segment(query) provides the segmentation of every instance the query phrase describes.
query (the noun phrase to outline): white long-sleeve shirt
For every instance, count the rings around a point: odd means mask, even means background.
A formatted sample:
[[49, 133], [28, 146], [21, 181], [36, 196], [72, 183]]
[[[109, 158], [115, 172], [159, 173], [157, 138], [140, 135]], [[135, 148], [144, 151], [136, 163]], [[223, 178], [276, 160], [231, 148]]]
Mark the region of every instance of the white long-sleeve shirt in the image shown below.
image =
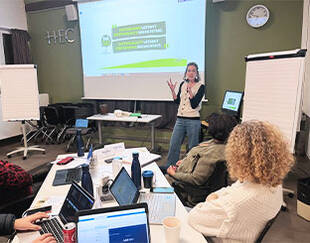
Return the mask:
[[247, 182], [242, 183], [238, 181], [231, 186], [223, 188], [216, 192], [218, 199], [203, 202], [198, 204], [190, 211], [188, 219], [190, 225], [198, 231], [207, 236], [215, 236], [221, 238], [225, 242], [254, 242], [268, 221], [276, 215], [280, 209], [283, 201], [282, 186], [270, 187], [258, 184]]

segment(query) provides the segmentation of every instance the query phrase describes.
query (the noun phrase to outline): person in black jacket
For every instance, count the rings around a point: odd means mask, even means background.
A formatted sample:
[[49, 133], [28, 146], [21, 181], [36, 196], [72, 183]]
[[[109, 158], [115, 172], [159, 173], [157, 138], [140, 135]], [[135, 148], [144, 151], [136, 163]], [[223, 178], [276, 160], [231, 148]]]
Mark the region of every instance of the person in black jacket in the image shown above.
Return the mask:
[[[47, 218], [49, 217], [46, 213], [42, 212], [39, 212], [32, 215], [22, 218], [18, 219], [17, 220], [13, 214], [0, 214], [0, 234], [1, 236], [5, 235], [9, 235], [11, 234], [16, 230], [20, 231], [31, 230], [39, 230], [42, 228], [38, 225], [34, 224], [35, 221], [43, 218]], [[55, 238], [50, 234], [43, 234], [34, 241], [32, 242], [35, 243], [42, 243], [40, 242], [52, 243], [56, 242]]]

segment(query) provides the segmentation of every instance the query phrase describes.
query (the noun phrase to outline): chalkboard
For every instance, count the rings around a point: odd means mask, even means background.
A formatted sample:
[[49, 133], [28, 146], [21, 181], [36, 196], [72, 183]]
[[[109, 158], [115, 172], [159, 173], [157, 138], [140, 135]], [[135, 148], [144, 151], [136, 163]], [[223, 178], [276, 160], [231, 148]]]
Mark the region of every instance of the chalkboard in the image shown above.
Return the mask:
[[278, 52], [253, 55], [247, 57], [246, 76], [244, 102], [242, 118], [243, 121], [252, 120], [258, 120], [267, 121], [279, 127], [283, 134], [287, 137], [291, 152], [294, 152], [294, 148], [297, 128], [299, 127], [299, 119], [301, 112], [302, 82], [304, 70], [304, 62], [305, 50], [294, 50], [292, 51]]
[[39, 96], [37, 78], [37, 70], [35, 65], [31, 64], [26, 65], [4, 65], [0, 66], [1, 99], [2, 105], [2, 117], [3, 121], [12, 121], [35, 120], [40, 120], [39, 107]]

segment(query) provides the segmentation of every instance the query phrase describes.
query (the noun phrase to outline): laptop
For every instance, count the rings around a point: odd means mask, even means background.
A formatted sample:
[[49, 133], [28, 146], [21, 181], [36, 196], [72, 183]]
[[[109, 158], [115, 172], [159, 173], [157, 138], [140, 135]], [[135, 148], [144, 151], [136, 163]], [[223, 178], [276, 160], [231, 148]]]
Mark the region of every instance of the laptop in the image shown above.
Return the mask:
[[58, 216], [54, 216], [46, 220], [43, 220], [38, 223], [41, 227], [40, 234], [49, 233], [53, 234], [57, 242], [63, 242], [63, 234], [62, 230], [64, 225], [69, 222], [75, 222], [75, 217], [76, 213], [80, 210], [91, 209], [94, 203], [94, 199], [85, 189], [80, 186], [75, 182], [73, 182], [61, 208], [60, 212]]
[[81, 180], [82, 174], [82, 170], [79, 166], [78, 168], [65, 169], [57, 170], [55, 175], [54, 180], [52, 185], [55, 186], [70, 184], [74, 183], [73, 182], [73, 181], [80, 182]]
[[240, 115], [240, 110], [242, 102], [243, 94], [243, 92], [237, 91], [226, 90], [224, 95], [222, 104], [221, 108], [223, 112], [234, 116], [239, 119]]
[[99, 242], [113, 243], [124, 242], [129, 242], [150, 243], [150, 231], [148, 219], [148, 208], [146, 203], [142, 203], [140, 204], [134, 204], [122, 206], [79, 211], [76, 215], [76, 237], [78, 243]]
[[149, 210], [149, 220], [151, 224], [162, 224], [163, 219], [168, 216], [175, 216], [175, 210], [176, 198], [174, 193], [140, 193], [138, 189], [135, 185], [124, 167], [122, 168], [114, 180], [110, 187], [110, 191], [113, 196], [120, 206], [132, 204], [139, 202], [146, 202], [148, 206]]

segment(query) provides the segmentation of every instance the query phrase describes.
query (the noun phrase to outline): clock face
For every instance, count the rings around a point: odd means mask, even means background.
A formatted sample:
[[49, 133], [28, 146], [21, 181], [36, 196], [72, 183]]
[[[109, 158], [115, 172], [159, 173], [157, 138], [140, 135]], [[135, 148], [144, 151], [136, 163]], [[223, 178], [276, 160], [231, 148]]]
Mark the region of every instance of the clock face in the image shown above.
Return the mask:
[[256, 5], [252, 7], [251, 7], [247, 13], [246, 18], [247, 21], [249, 25], [255, 28], [257, 28], [263, 26], [268, 21], [269, 17], [269, 10], [263, 5]]

